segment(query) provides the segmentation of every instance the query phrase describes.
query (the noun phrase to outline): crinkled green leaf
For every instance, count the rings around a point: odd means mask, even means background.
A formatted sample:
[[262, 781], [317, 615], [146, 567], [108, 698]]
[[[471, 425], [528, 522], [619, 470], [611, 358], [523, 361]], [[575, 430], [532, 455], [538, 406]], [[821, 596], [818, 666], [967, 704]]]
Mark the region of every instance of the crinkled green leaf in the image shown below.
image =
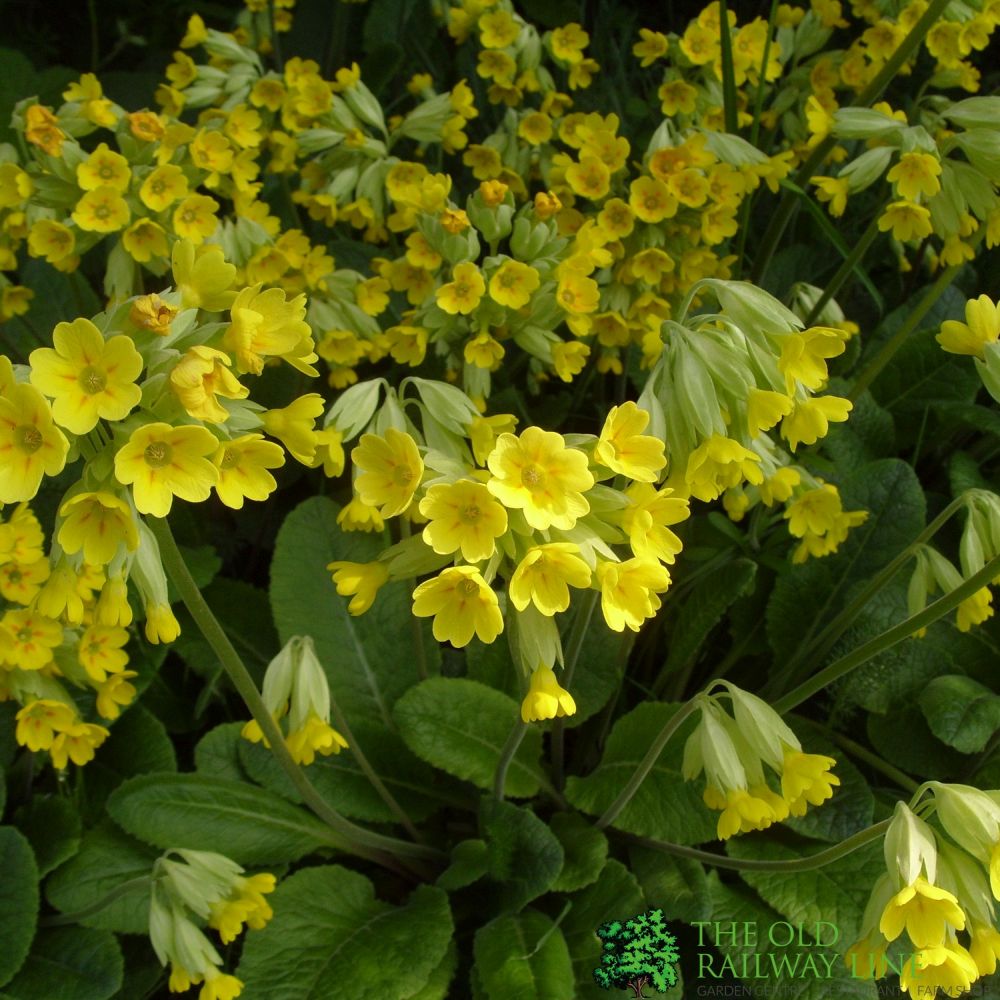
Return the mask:
[[1000, 697], [988, 688], [969, 677], [954, 674], [937, 677], [929, 682], [919, 696], [919, 705], [934, 735], [943, 742], [963, 753], [974, 753], [983, 750], [1000, 725]]
[[518, 915], [501, 916], [480, 928], [475, 935], [474, 950], [478, 980], [489, 1000], [554, 1000], [558, 997], [574, 996], [574, 972], [567, 945], [562, 933], [548, 917], [536, 911], [528, 911]]
[[18, 1000], [107, 1000], [118, 993], [123, 977], [123, 958], [115, 936], [111, 932], [82, 927], [58, 927], [40, 930], [23, 966], [15, 978], [4, 988], [7, 995]]
[[557, 891], [569, 892], [578, 890], [596, 881], [604, 866], [608, 853], [607, 837], [591, 823], [575, 813], [556, 813], [550, 821], [550, 827], [562, 846], [564, 854], [563, 866], [552, 888]]
[[39, 906], [39, 873], [31, 846], [22, 833], [10, 826], [2, 826], [0, 830], [0, 869], [3, 889], [0, 893], [0, 939], [4, 942], [0, 953], [0, 985], [6, 984], [22, 965], [29, 951], [36, 929]]

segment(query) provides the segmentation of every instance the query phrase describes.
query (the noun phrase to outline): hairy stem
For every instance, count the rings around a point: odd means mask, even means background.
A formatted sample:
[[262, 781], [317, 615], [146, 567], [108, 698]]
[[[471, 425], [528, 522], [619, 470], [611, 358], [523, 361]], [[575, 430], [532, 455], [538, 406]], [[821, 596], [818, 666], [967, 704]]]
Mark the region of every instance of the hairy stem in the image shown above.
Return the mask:
[[39, 926], [44, 927], [62, 926], [78, 923], [101, 912], [107, 907], [122, 897], [151, 886], [153, 880], [151, 875], [144, 875], [126, 881], [113, 888], [104, 896], [93, 904], [76, 911], [49, 916], [39, 919]]
[[518, 718], [507, 739], [501, 751], [494, 777], [494, 796], [499, 801], [504, 801], [506, 777], [511, 763], [517, 751], [527, 732], [527, 725], [522, 719]]
[[249, 672], [199, 590], [177, 546], [166, 519], [149, 517], [147, 522], [158, 543], [165, 569], [177, 588], [183, 602], [256, 722], [282, 770], [307, 806], [331, 828], [341, 849], [376, 862], [395, 871], [400, 870], [395, 856], [412, 859], [441, 860], [444, 856], [436, 850], [375, 833], [353, 823], [339, 813], [320, 795], [304, 772], [291, 756], [279, 727], [267, 709]]

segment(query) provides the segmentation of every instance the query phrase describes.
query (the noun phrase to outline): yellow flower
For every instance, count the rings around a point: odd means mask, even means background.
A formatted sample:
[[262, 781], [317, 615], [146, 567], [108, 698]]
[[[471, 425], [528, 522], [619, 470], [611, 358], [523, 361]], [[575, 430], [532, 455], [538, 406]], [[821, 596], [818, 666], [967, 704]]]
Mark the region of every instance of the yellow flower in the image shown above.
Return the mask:
[[486, 288], [485, 282], [477, 266], [470, 262], [464, 262], [455, 266], [452, 273], [453, 280], [437, 289], [436, 294], [437, 303], [440, 308], [451, 315], [468, 315], [479, 305]]
[[25, 138], [51, 156], [60, 157], [66, 134], [59, 128], [58, 120], [49, 109], [41, 105], [32, 105], [25, 113]]
[[623, 562], [598, 562], [596, 574], [601, 590], [603, 615], [610, 629], [621, 633], [626, 627], [638, 632], [644, 620], [653, 616], [661, 604], [657, 594], [667, 590], [671, 582], [668, 570], [653, 559], [632, 558]]
[[140, 512], [164, 518], [170, 510], [174, 496], [194, 503], [207, 499], [218, 479], [218, 471], [208, 457], [218, 450], [218, 439], [202, 426], [172, 427], [165, 423], [157, 422], [140, 427], [133, 432], [128, 442], [115, 455], [114, 466], [116, 479], [124, 485], [131, 485], [136, 508]]
[[230, 399], [244, 399], [250, 393], [229, 370], [231, 363], [229, 356], [222, 352], [205, 346], [197, 345], [192, 347], [183, 355], [170, 373], [170, 384], [175, 394], [189, 415], [206, 422], [221, 423], [228, 419], [230, 413], [218, 400], [218, 396]]
[[920, 949], [935, 948], [944, 944], [948, 930], [963, 930], [965, 926], [965, 915], [953, 893], [931, 883], [922, 876], [918, 876], [913, 883], [902, 888], [887, 904], [880, 919], [879, 930], [890, 941], [895, 940], [905, 929], [914, 945]]
[[157, 294], [153, 293], [148, 295], [136, 297], [129, 312], [129, 321], [139, 328], [144, 329], [161, 336], [168, 333], [173, 320], [179, 312], [178, 308], [167, 303]]
[[261, 434], [251, 433], [220, 444], [212, 460], [218, 471], [218, 479], [214, 488], [221, 501], [230, 508], [241, 509], [245, 499], [264, 501], [278, 485], [268, 470], [284, 466], [284, 453], [279, 445], [265, 440]]
[[160, 225], [149, 219], [140, 219], [135, 222], [123, 233], [122, 244], [125, 249], [134, 260], [144, 263], [155, 257], [166, 257], [168, 250], [167, 234]]
[[833, 795], [833, 786], [840, 786], [840, 778], [830, 773], [830, 769], [836, 765], [836, 761], [832, 758], [820, 755], [810, 754], [787, 747], [784, 753], [781, 776], [782, 795], [788, 804], [791, 816], [805, 816], [808, 804], [819, 805]]
[[465, 344], [463, 354], [466, 363], [474, 365], [485, 370], [494, 370], [503, 358], [505, 353], [503, 346], [486, 331], [481, 331]]
[[34, 190], [34, 185], [29, 174], [15, 163], [6, 162], [0, 164], [0, 208], [10, 208], [21, 205], [31, 196]]
[[47, 262], [57, 265], [73, 258], [76, 242], [74, 231], [61, 223], [47, 219], [39, 219], [32, 224], [28, 239], [29, 252], [32, 256], [44, 258]]
[[21, 564], [13, 561], [0, 563], [0, 593], [7, 601], [24, 606], [30, 605], [40, 590], [42, 585], [49, 576], [50, 570], [48, 559], [42, 558], [30, 563]]
[[676, 215], [678, 208], [678, 200], [665, 183], [657, 178], [642, 176], [633, 181], [630, 186], [629, 205], [637, 217], [644, 222], [655, 224]]
[[513, 260], [506, 260], [492, 276], [489, 283], [489, 294], [494, 301], [508, 308], [520, 309], [527, 305], [534, 291], [538, 289], [540, 282], [538, 271], [529, 265]]
[[975, 963], [980, 976], [986, 976], [993, 975], [997, 967], [997, 961], [1000, 956], [1000, 934], [995, 927], [973, 923], [970, 929], [971, 939], [969, 949], [970, 955]]
[[595, 484], [589, 471], [586, 455], [575, 449], [567, 448], [562, 435], [530, 426], [519, 437], [509, 433], [501, 434], [486, 461], [492, 476], [486, 486], [507, 508], [522, 509], [529, 525], [539, 531], [554, 527], [564, 530], [572, 529], [578, 518], [589, 513], [590, 505], [582, 494]]
[[520, 33], [520, 26], [515, 22], [510, 13], [504, 10], [497, 10], [483, 14], [478, 21], [478, 26], [480, 33], [480, 41], [483, 47], [489, 49], [499, 49], [512, 45], [517, 39]]
[[331, 571], [333, 580], [339, 595], [353, 597], [348, 606], [349, 613], [356, 616], [364, 613], [372, 606], [378, 591], [389, 579], [388, 569], [385, 564], [380, 562], [360, 563], [345, 561], [333, 561], [326, 568]]
[[644, 69], [666, 54], [668, 49], [668, 39], [662, 33], [645, 28], [640, 28], [639, 32], [641, 40], [633, 46], [632, 53], [641, 60], [640, 65]]
[[97, 327], [88, 319], [78, 318], [71, 323], [59, 322], [52, 333], [54, 348], [37, 348], [29, 357], [32, 384], [45, 395], [53, 398], [52, 414], [56, 422], [76, 434], [86, 434], [95, 427], [100, 419], [121, 420], [140, 402], [141, 390], [135, 383], [143, 367], [143, 359], [128, 336], [116, 335], [105, 341]]
[[791, 333], [781, 336], [778, 366], [786, 381], [786, 390], [791, 396], [797, 380], [810, 390], [820, 389], [828, 377], [826, 360], [844, 353], [846, 338], [844, 332], [835, 328], [813, 327], [799, 333]]
[[552, 667], [542, 663], [533, 671], [528, 692], [522, 702], [521, 713], [522, 720], [526, 723], [571, 716], [576, 713], [576, 704], [570, 693], [560, 686]]
[[129, 640], [129, 632], [124, 628], [99, 625], [90, 625], [81, 635], [77, 649], [77, 657], [90, 679], [98, 683], [104, 682], [110, 674], [115, 674], [124, 671], [129, 659], [123, 648]]
[[983, 587], [967, 598], [958, 607], [956, 617], [956, 624], [960, 631], [965, 632], [969, 631], [973, 625], [981, 624], [994, 614], [991, 605], [992, 595], [988, 587]]
[[206, 195], [195, 194], [185, 197], [175, 208], [172, 217], [172, 222], [175, 233], [180, 239], [189, 241], [198, 246], [214, 233], [219, 222], [215, 214], [220, 206], [216, 200]]
[[53, 661], [53, 651], [62, 644], [63, 630], [61, 624], [36, 610], [28, 609], [7, 610], [0, 621], [0, 625], [5, 634], [5, 640], [0, 648], [0, 658], [10, 666], [26, 671], [41, 670]]
[[11, 561], [22, 563], [32, 563], [43, 558], [44, 537], [39, 521], [25, 503], [20, 503], [10, 516], [6, 524], [0, 524], [0, 562]]
[[657, 91], [657, 95], [661, 103], [661, 112], [668, 117], [672, 117], [680, 113], [691, 115], [696, 111], [698, 93], [697, 89], [683, 80], [678, 79], [664, 82]]
[[929, 211], [926, 207], [907, 200], [899, 200], [889, 204], [878, 220], [878, 229], [883, 232], [891, 230], [893, 237], [901, 242], [906, 242], [930, 236], [933, 230]]
[[581, 341], [558, 342], [552, 346], [553, 366], [557, 375], [565, 382], [571, 382], [574, 377], [582, 371], [590, 354], [590, 347]]
[[449, 484], [438, 484], [431, 487], [419, 504], [419, 513], [430, 520], [422, 532], [424, 541], [438, 554], [446, 555], [460, 550], [464, 559], [470, 563], [489, 558], [495, 550], [495, 540], [507, 530], [507, 515], [503, 506], [495, 500], [483, 484], [467, 480], [462, 480]]
[[377, 508], [383, 518], [395, 516], [406, 510], [421, 482], [424, 466], [416, 442], [409, 434], [390, 427], [382, 437], [374, 434], [364, 434], [351, 454], [352, 461], [361, 472], [355, 482], [355, 489], [364, 504]]
[[629, 538], [630, 545], [635, 556], [647, 559], [655, 559], [671, 565], [682, 548], [682, 542], [669, 527], [690, 517], [689, 500], [674, 496], [671, 488], [656, 489], [647, 483], [634, 483], [624, 491], [630, 502], [622, 513], [622, 525]]
[[437, 576], [419, 585], [413, 592], [413, 614], [418, 617], [433, 617], [432, 631], [435, 638], [441, 642], [449, 641], [457, 648], [462, 648], [470, 642], [474, 634], [484, 643], [492, 643], [503, 629], [503, 618], [499, 609], [497, 596], [476, 569], [470, 566], [448, 567]]
[[780, 419], [791, 413], [794, 405], [792, 399], [782, 393], [752, 388], [749, 392], [747, 399], [747, 423], [748, 431], [751, 437], [757, 437], [761, 433], [770, 429], [778, 423]]
[[898, 163], [887, 172], [886, 179], [895, 185], [897, 196], [910, 202], [915, 202], [922, 195], [927, 198], [931, 198], [940, 191], [941, 186], [938, 178], [943, 170], [937, 157], [928, 153], [908, 152], [901, 154]]
[[198, 253], [193, 243], [182, 239], [174, 244], [172, 252], [172, 272], [175, 285], [181, 295], [183, 308], [199, 308], [214, 313], [230, 308], [237, 294], [229, 291], [236, 276], [236, 267], [226, 262], [221, 247], [211, 246]]
[[715, 433], [703, 442], [689, 455], [685, 476], [685, 482], [692, 496], [707, 502], [718, 498], [724, 490], [740, 485], [744, 481], [756, 486], [763, 482], [763, 474], [760, 468], [760, 457], [734, 440]]
[[91, 723], [78, 723], [57, 734], [49, 750], [53, 765], [59, 770], [65, 769], [69, 760], [81, 767], [94, 758], [96, 749], [105, 741], [110, 734], [106, 728]]
[[77, 184], [85, 191], [92, 191], [102, 187], [107, 187], [123, 194], [128, 188], [131, 177], [131, 171], [127, 159], [119, 153], [110, 150], [106, 143], [101, 142], [85, 160], [76, 167]]
[[322, 397], [316, 393], [310, 393], [299, 397], [286, 407], [265, 411], [261, 416], [263, 427], [267, 434], [280, 440], [295, 459], [306, 466], [312, 467], [319, 441], [314, 426], [315, 421], [323, 412], [325, 405]]
[[108, 233], [117, 231], [125, 227], [132, 216], [128, 204], [114, 187], [102, 186], [86, 192], [77, 203], [72, 214], [72, 219], [80, 229], [93, 232]]
[[65, 552], [71, 555], [82, 551], [86, 563], [93, 566], [106, 566], [123, 546], [127, 552], [134, 552], [139, 545], [138, 531], [129, 506], [124, 500], [106, 491], [79, 493], [67, 500], [60, 509], [61, 522], [57, 536], [59, 544]]
[[597, 282], [593, 279], [576, 271], [567, 269], [560, 276], [557, 288], [556, 298], [559, 304], [564, 310], [572, 315], [583, 315], [596, 311], [600, 303], [600, 291]]
[[611, 172], [608, 166], [599, 158], [592, 155], [586, 154], [581, 156], [579, 163], [573, 163], [566, 169], [565, 176], [566, 181], [575, 194], [595, 201], [605, 197], [609, 193]]
[[649, 414], [640, 408], [631, 400], [619, 406], [612, 407], [607, 417], [594, 453], [595, 460], [615, 472], [638, 482], [653, 483], [659, 478], [659, 474], [666, 464], [663, 441], [644, 433], [649, 421]]
[[54, 424], [50, 407], [45, 398], [31, 385], [17, 384], [11, 386], [0, 395], [0, 504], [18, 503], [32, 499], [37, 492], [43, 475], [55, 476], [64, 468], [69, 446], [67, 439]]
[[822, 176], [813, 176], [810, 181], [817, 186], [817, 196], [821, 202], [828, 202], [828, 210], [831, 216], [835, 218], [841, 217], [845, 211], [849, 190], [849, 181], [845, 178]]
[[570, 22], [564, 26], [554, 29], [550, 37], [550, 45], [553, 56], [558, 59], [571, 64], [579, 62], [582, 58], [582, 51], [589, 43], [589, 35], [577, 22]]
[[966, 324], [953, 320], [948, 320], [942, 323], [941, 330], [936, 339], [945, 351], [952, 353], [972, 356], [983, 360], [985, 347], [1000, 340], [1000, 304], [995, 304], [987, 295], [982, 295], [975, 299], [968, 300], [965, 309]]
[[180, 626], [168, 604], [160, 603], [156, 604], [148, 604], [145, 608], [146, 621], [144, 628], [144, 633], [148, 641], [153, 644], [165, 643], [169, 644], [176, 640], [180, 633]]
[[18, 743], [33, 752], [49, 749], [57, 733], [71, 727], [76, 719], [76, 711], [72, 706], [60, 701], [49, 699], [37, 699], [29, 702], [16, 713], [16, 722], [15, 737]]
[[305, 294], [300, 294], [289, 300], [282, 288], [272, 288], [261, 291], [261, 285], [257, 284], [240, 290], [233, 302], [230, 311], [232, 321], [223, 338], [225, 346], [236, 355], [238, 370], [258, 374], [262, 371], [265, 357], [284, 357], [288, 359], [301, 355], [300, 346], [312, 348], [311, 329], [304, 319], [306, 307]]
[[949, 943], [940, 942], [934, 947], [922, 948], [904, 964], [900, 976], [900, 988], [908, 992], [912, 1000], [920, 1000], [937, 995], [939, 989], [943, 991], [945, 996], [957, 997], [969, 990], [978, 976], [977, 964], [969, 952], [955, 941]]
[[795, 405], [795, 410], [781, 421], [781, 436], [787, 441], [793, 453], [801, 442], [808, 445], [814, 444], [819, 438], [825, 437], [829, 429], [829, 422], [845, 422], [853, 406], [849, 400], [833, 395], [799, 400]]
[[120, 715], [122, 707], [129, 705], [136, 697], [136, 688], [128, 681], [132, 678], [138, 676], [137, 672], [126, 670], [120, 673], [113, 675], [99, 685], [96, 690], [96, 708], [99, 715], [105, 719], [114, 720]]
[[582, 589], [591, 586], [591, 569], [579, 556], [579, 547], [573, 542], [554, 542], [535, 546], [529, 549], [510, 578], [508, 588], [510, 600], [519, 611], [524, 611], [531, 602], [543, 615], [550, 616], [568, 609], [570, 601], [569, 586]]

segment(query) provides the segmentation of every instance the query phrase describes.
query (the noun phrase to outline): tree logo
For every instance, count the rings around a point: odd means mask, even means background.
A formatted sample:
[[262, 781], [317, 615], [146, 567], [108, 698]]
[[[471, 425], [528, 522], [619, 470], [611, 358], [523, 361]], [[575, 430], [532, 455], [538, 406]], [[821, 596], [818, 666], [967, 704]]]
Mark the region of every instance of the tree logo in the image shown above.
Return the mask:
[[616, 920], [604, 923], [596, 932], [604, 944], [600, 967], [593, 971], [594, 980], [603, 989], [632, 989], [634, 998], [645, 997], [644, 988], [651, 985], [658, 993], [665, 993], [678, 982], [676, 966], [679, 957], [675, 936], [666, 929], [662, 909], [653, 909], [624, 922]]

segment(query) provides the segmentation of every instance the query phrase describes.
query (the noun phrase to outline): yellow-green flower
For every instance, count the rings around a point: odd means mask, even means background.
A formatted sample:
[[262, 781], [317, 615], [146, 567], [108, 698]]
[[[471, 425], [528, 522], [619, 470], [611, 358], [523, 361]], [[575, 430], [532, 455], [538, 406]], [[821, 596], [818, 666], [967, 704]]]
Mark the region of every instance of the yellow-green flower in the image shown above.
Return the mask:
[[669, 527], [690, 517], [689, 500], [674, 495], [673, 489], [665, 488], [658, 490], [646, 483], [634, 483], [624, 491], [630, 503], [622, 513], [622, 526], [628, 536], [630, 545], [636, 557], [655, 559], [671, 565], [683, 546], [679, 537]]
[[841, 784], [839, 777], [829, 772], [837, 764], [834, 759], [826, 756], [805, 753], [799, 749], [786, 748], [782, 764], [781, 781], [782, 794], [788, 804], [792, 816], [804, 816], [810, 803], [817, 806], [833, 796], [833, 787]]
[[124, 335], [115, 335], [106, 341], [91, 320], [79, 318], [70, 323], [59, 322], [52, 333], [54, 348], [37, 348], [29, 356], [32, 383], [39, 391], [53, 399], [52, 412], [56, 422], [76, 434], [87, 434], [102, 419], [114, 421], [123, 419], [140, 402], [141, 390], [135, 383], [143, 367], [143, 361], [130, 338]]
[[790, 449], [793, 453], [800, 443], [810, 445], [826, 435], [829, 429], [829, 422], [845, 422], [853, 406], [849, 400], [835, 396], [824, 396], [798, 400], [793, 412], [784, 417], [781, 426], [781, 435], [788, 443]]
[[55, 476], [63, 470], [70, 445], [53, 421], [51, 409], [45, 397], [31, 385], [15, 384], [6, 389], [0, 397], [0, 504], [18, 503], [32, 499], [36, 495], [43, 475]]
[[503, 631], [503, 618], [499, 609], [497, 596], [476, 569], [470, 565], [445, 568], [439, 575], [419, 585], [413, 592], [413, 614], [418, 617], [433, 617], [432, 631], [435, 638], [441, 642], [449, 641], [457, 648], [465, 647], [475, 634], [483, 643], [491, 643]]
[[193, 242], [182, 239], [175, 243], [172, 252], [172, 272], [175, 285], [181, 295], [183, 308], [196, 307], [215, 313], [230, 308], [237, 294], [229, 290], [236, 276], [236, 267], [226, 262], [221, 247], [210, 246], [199, 252]]
[[437, 304], [442, 310], [452, 315], [466, 315], [472, 312], [479, 304], [487, 286], [476, 264], [469, 262], [464, 262], [455, 266], [452, 275], [452, 281], [439, 287], [436, 292]]
[[579, 547], [573, 542], [554, 542], [535, 546], [529, 549], [509, 580], [508, 591], [511, 601], [519, 611], [524, 611], [531, 602], [544, 615], [551, 616], [568, 608], [570, 603], [569, 586], [582, 589], [591, 586], [591, 569], [579, 556]]
[[348, 607], [349, 614], [357, 616], [364, 613], [372, 606], [378, 591], [388, 580], [389, 576], [387, 566], [382, 562], [358, 563], [347, 561], [332, 561], [326, 568], [332, 572], [333, 581], [339, 595], [352, 597]]
[[507, 515], [503, 506], [498, 503], [482, 483], [464, 480], [449, 484], [438, 484], [430, 487], [419, 505], [420, 514], [430, 520], [422, 532], [424, 541], [438, 554], [446, 555], [460, 550], [464, 559], [471, 563], [489, 558], [495, 550], [495, 540], [507, 530]]
[[1000, 304], [993, 302], [987, 295], [982, 295], [975, 299], [968, 300], [965, 309], [966, 322], [951, 320], [944, 321], [936, 339], [944, 350], [951, 353], [976, 357], [983, 361], [985, 346], [996, 343], [1000, 335]]
[[218, 479], [214, 487], [221, 501], [231, 509], [242, 509], [245, 499], [264, 501], [278, 485], [269, 470], [282, 467], [285, 461], [284, 452], [279, 445], [265, 440], [260, 433], [250, 433], [220, 444], [212, 460], [218, 471]]
[[937, 995], [938, 990], [943, 990], [946, 997], [957, 997], [969, 990], [978, 976], [978, 970], [975, 962], [967, 950], [953, 940], [947, 944], [943, 942], [934, 947], [922, 948], [904, 964], [900, 976], [900, 987], [909, 993], [912, 1000], [919, 1000]]
[[594, 485], [585, 453], [567, 447], [562, 435], [536, 427], [529, 427], [519, 436], [509, 433], [501, 434], [486, 461], [492, 476], [486, 487], [509, 509], [522, 509], [530, 527], [543, 530], [553, 527], [569, 531], [591, 508], [583, 493]]
[[576, 704], [571, 694], [559, 685], [553, 669], [545, 664], [541, 664], [533, 671], [528, 692], [522, 702], [521, 709], [522, 720], [527, 723], [574, 715], [576, 711]]
[[78, 202], [72, 214], [72, 219], [80, 229], [91, 232], [106, 233], [118, 231], [127, 225], [132, 214], [127, 203], [116, 188], [103, 185], [85, 193]]
[[653, 616], [660, 606], [661, 602], [657, 594], [667, 590], [671, 582], [668, 570], [657, 562], [649, 559], [632, 558], [623, 562], [598, 562], [596, 576], [601, 589], [602, 609], [608, 627], [617, 632], [622, 632], [626, 627], [637, 632], [645, 620]]
[[619, 406], [612, 407], [607, 417], [594, 453], [596, 461], [617, 473], [639, 482], [652, 483], [659, 479], [659, 474], [666, 464], [663, 442], [644, 432], [650, 420], [648, 412], [638, 407], [634, 402], [629, 401]]
[[131, 177], [131, 171], [127, 159], [120, 154], [109, 149], [108, 145], [102, 142], [94, 150], [76, 169], [77, 182], [84, 191], [93, 191], [104, 186], [122, 194], [127, 190]]
[[891, 231], [894, 238], [902, 243], [930, 236], [933, 229], [929, 211], [926, 207], [907, 200], [899, 200], [889, 204], [878, 220], [878, 227], [881, 232]]
[[261, 284], [241, 289], [231, 306], [231, 323], [224, 336], [224, 344], [236, 356], [238, 371], [259, 374], [267, 357], [283, 357], [295, 354], [300, 344], [307, 340], [311, 350], [311, 329], [304, 319], [306, 306], [304, 294], [287, 300], [284, 289], [272, 288], [261, 291]]
[[511, 309], [520, 309], [527, 305], [532, 295], [540, 285], [539, 273], [534, 267], [515, 260], [507, 260], [497, 270], [490, 279], [489, 286], [490, 297], [499, 304]]
[[922, 876], [917, 876], [912, 883], [902, 888], [886, 905], [878, 927], [887, 940], [893, 941], [905, 930], [913, 943], [918, 949], [935, 948], [944, 945], [949, 930], [963, 930], [965, 926], [965, 915], [956, 898], [951, 892], [933, 884]]
[[218, 479], [218, 469], [209, 459], [218, 449], [218, 439], [203, 426], [173, 427], [165, 423], [158, 422], [142, 426], [133, 432], [128, 442], [117, 452], [114, 462], [115, 476], [122, 485], [131, 485], [136, 508], [140, 512], [163, 518], [169, 512], [174, 496], [194, 503], [207, 499]]
[[231, 361], [228, 355], [216, 349], [196, 344], [184, 354], [170, 373], [170, 384], [179, 401], [190, 416], [211, 423], [223, 423], [229, 418], [229, 412], [219, 401], [218, 396], [230, 399], [245, 399], [250, 391], [230, 372]]
[[135, 551], [139, 544], [138, 531], [129, 505], [122, 499], [107, 491], [90, 491], [76, 494], [64, 503], [60, 509], [62, 519], [57, 536], [60, 545], [69, 555], [82, 551], [86, 563], [93, 566], [105, 566], [112, 560], [122, 546], [129, 552]]
[[691, 495], [706, 502], [716, 499], [725, 490], [736, 486], [745, 481], [755, 486], [764, 481], [760, 466], [760, 457], [734, 440], [715, 433], [699, 445], [689, 456], [684, 478]]
[[928, 153], [908, 152], [901, 154], [898, 162], [887, 172], [886, 179], [895, 186], [898, 197], [910, 202], [916, 202], [919, 197], [931, 198], [939, 192], [941, 187], [939, 177], [943, 169], [937, 157]]
[[355, 489], [364, 504], [378, 509], [383, 518], [395, 516], [406, 510], [420, 484], [425, 469], [416, 442], [409, 434], [390, 427], [383, 437], [373, 434], [364, 434], [350, 456], [361, 473], [355, 481]]

